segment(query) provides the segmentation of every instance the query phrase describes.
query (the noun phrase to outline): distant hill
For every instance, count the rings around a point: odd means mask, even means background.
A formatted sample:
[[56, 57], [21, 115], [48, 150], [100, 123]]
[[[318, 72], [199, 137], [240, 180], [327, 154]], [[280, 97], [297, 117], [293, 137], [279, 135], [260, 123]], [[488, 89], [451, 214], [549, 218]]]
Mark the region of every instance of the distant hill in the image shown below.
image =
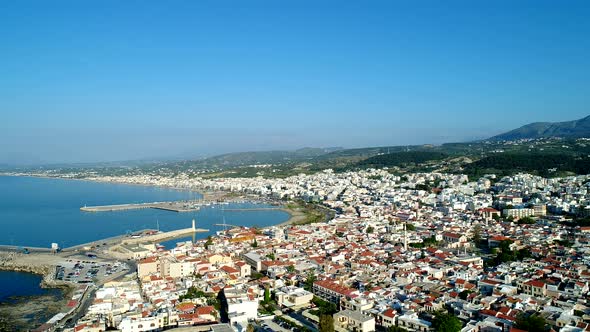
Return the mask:
[[172, 169], [180, 170], [188, 168], [198, 169], [217, 168], [221, 168], [225, 169], [252, 165], [277, 164], [281, 165], [309, 161], [317, 157], [343, 149], [338, 147], [326, 148], [308, 148], [310, 147], [291, 151], [284, 151], [280, 150], [274, 151], [257, 151], [229, 153], [196, 160], [190, 160], [168, 163], [165, 166]]
[[445, 159], [448, 155], [439, 152], [421, 151], [411, 151], [409, 152], [398, 152], [374, 156], [361, 161], [355, 164], [360, 167], [370, 167], [377, 168], [399, 166], [410, 164], [421, 164], [429, 161], [433, 161]]
[[551, 176], [555, 174], [560, 175], [569, 172], [573, 174], [590, 174], [590, 159], [586, 156], [575, 156], [567, 154], [545, 153], [503, 153], [485, 157], [466, 166], [462, 173], [466, 174], [474, 178], [487, 174], [493, 173], [501, 176], [513, 174], [520, 172], [532, 173], [543, 176]]
[[498, 141], [503, 140], [532, 139], [539, 138], [558, 137], [569, 138], [590, 137], [590, 116], [578, 120], [562, 122], [538, 122], [529, 124], [513, 130], [490, 138], [490, 140]]
[[273, 164], [300, 161], [314, 158], [333, 151], [333, 149], [313, 148], [303, 148], [293, 151], [268, 151], [246, 152], [241, 152], [225, 154], [211, 157], [204, 159], [207, 163], [226, 166], [240, 166], [254, 164]]

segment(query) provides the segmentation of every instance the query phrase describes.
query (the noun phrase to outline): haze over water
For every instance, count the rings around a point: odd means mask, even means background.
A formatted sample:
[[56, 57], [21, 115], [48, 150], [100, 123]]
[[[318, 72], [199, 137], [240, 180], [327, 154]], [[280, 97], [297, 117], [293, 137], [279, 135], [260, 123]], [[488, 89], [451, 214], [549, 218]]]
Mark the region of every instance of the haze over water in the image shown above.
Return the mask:
[[[290, 216], [282, 211], [224, 211], [218, 206], [203, 207], [199, 212], [181, 213], [150, 209], [111, 212], [89, 213], [78, 210], [82, 206], [180, 200], [186, 200], [201, 197], [198, 193], [167, 188], [70, 180], [24, 177], [0, 177], [0, 244], [42, 247], [49, 247], [52, 242], [56, 242], [63, 248], [148, 228], [156, 229], [158, 222], [161, 231], [166, 231], [190, 227], [192, 218], [196, 219], [197, 227], [209, 229], [210, 233], [197, 233], [196, 238], [203, 238], [221, 229], [213, 224], [222, 223], [224, 217], [227, 224], [249, 226], [267, 226], [277, 224], [287, 220]], [[251, 203], [225, 205], [225, 208], [246, 207]]]

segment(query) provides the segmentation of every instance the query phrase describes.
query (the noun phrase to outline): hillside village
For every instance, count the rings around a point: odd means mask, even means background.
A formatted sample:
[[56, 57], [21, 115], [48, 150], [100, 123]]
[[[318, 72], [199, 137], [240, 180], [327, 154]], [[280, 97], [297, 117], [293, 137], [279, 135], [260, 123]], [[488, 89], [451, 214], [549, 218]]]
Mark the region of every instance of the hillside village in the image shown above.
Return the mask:
[[96, 299], [73, 331], [104, 331], [108, 326], [123, 331], [145, 331], [184, 326], [198, 326], [203, 330], [249, 331], [253, 330], [418, 331], [444, 330], [444, 324], [455, 326], [450, 330], [498, 332], [505, 331], [534, 330], [535, 322], [557, 331], [590, 331], [590, 312], [588, 305], [590, 270], [590, 226], [583, 223], [590, 210], [588, 187], [590, 175], [549, 179], [526, 174], [500, 178], [488, 175], [470, 183], [465, 175], [422, 173], [395, 176], [384, 170], [370, 170], [338, 173], [328, 170], [312, 175], [301, 175], [280, 179], [245, 178], [197, 179], [181, 174], [173, 178], [156, 176], [102, 177], [96, 180], [249, 193], [277, 199], [298, 199], [322, 205], [335, 211], [335, 217], [325, 223], [271, 227], [261, 229], [242, 227], [219, 232], [217, 236], [191, 243], [180, 243], [170, 251], [160, 246], [147, 246], [139, 259], [136, 280], [106, 284], [96, 294]]

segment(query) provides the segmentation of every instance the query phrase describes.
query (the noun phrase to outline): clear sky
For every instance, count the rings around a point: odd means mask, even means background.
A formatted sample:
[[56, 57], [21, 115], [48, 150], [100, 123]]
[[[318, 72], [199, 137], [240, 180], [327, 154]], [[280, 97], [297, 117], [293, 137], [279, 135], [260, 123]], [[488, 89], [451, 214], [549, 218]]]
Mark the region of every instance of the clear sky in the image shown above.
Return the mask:
[[0, 3], [0, 163], [74, 162], [124, 160], [154, 157], [189, 156], [237, 151], [339, 146], [351, 147], [437, 143], [483, 138], [534, 121], [566, 121], [590, 115], [590, 1], [303, 1], [103, 1], [16, 1]]

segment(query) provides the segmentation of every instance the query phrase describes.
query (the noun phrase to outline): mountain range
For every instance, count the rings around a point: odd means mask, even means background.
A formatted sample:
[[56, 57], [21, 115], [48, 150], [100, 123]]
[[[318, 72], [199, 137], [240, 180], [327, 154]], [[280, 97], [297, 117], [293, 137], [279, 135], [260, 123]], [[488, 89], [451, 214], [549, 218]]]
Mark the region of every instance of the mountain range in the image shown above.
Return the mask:
[[[256, 176], [286, 176], [302, 173], [312, 173], [326, 169], [343, 170], [374, 167], [399, 167], [413, 171], [430, 171], [432, 165], [445, 165], [440, 171], [463, 171], [475, 175], [485, 171], [507, 173], [512, 170], [546, 172], [545, 168], [539, 170], [533, 169], [525, 161], [529, 159], [542, 160], [553, 168], [579, 173], [590, 173], [590, 164], [585, 161], [590, 155], [590, 145], [576, 139], [582, 137], [590, 137], [590, 115], [580, 120], [553, 123], [547, 122], [532, 123], [499, 135], [480, 141], [434, 145], [385, 146], [347, 149], [339, 147], [323, 148], [306, 148], [290, 151], [281, 150], [265, 151], [239, 152], [186, 160], [139, 161], [131, 162], [37, 166], [36, 169], [60, 169], [65, 172], [76, 172], [80, 169], [91, 169], [97, 174], [133, 174], [139, 172], [172, 174], [180, 172], [194, 172], [212, 177], [235, 176], [249, 177]], [[552, 138], [557, 137], [562, 139], [544, 139], [533, 143], [517, 144], [508, 141], [524, 139]], [[0, 169], [10, 170], [9, 165], [0, 165]], [[554, 163], [558, 155], [561, 163]], [[498, 159], [498, 153], [507, 155]], [[502, 169], [509, 165], [510, 170]]]
[[507, 132], [490, 138], [489, 140], [498, 141], [506, 140], [531, 139], [555, 137], [570, 138], [590, 137], [590, 115], [581, 119], [577, 120], [561, 122], [539, 122], [531, 123]]

